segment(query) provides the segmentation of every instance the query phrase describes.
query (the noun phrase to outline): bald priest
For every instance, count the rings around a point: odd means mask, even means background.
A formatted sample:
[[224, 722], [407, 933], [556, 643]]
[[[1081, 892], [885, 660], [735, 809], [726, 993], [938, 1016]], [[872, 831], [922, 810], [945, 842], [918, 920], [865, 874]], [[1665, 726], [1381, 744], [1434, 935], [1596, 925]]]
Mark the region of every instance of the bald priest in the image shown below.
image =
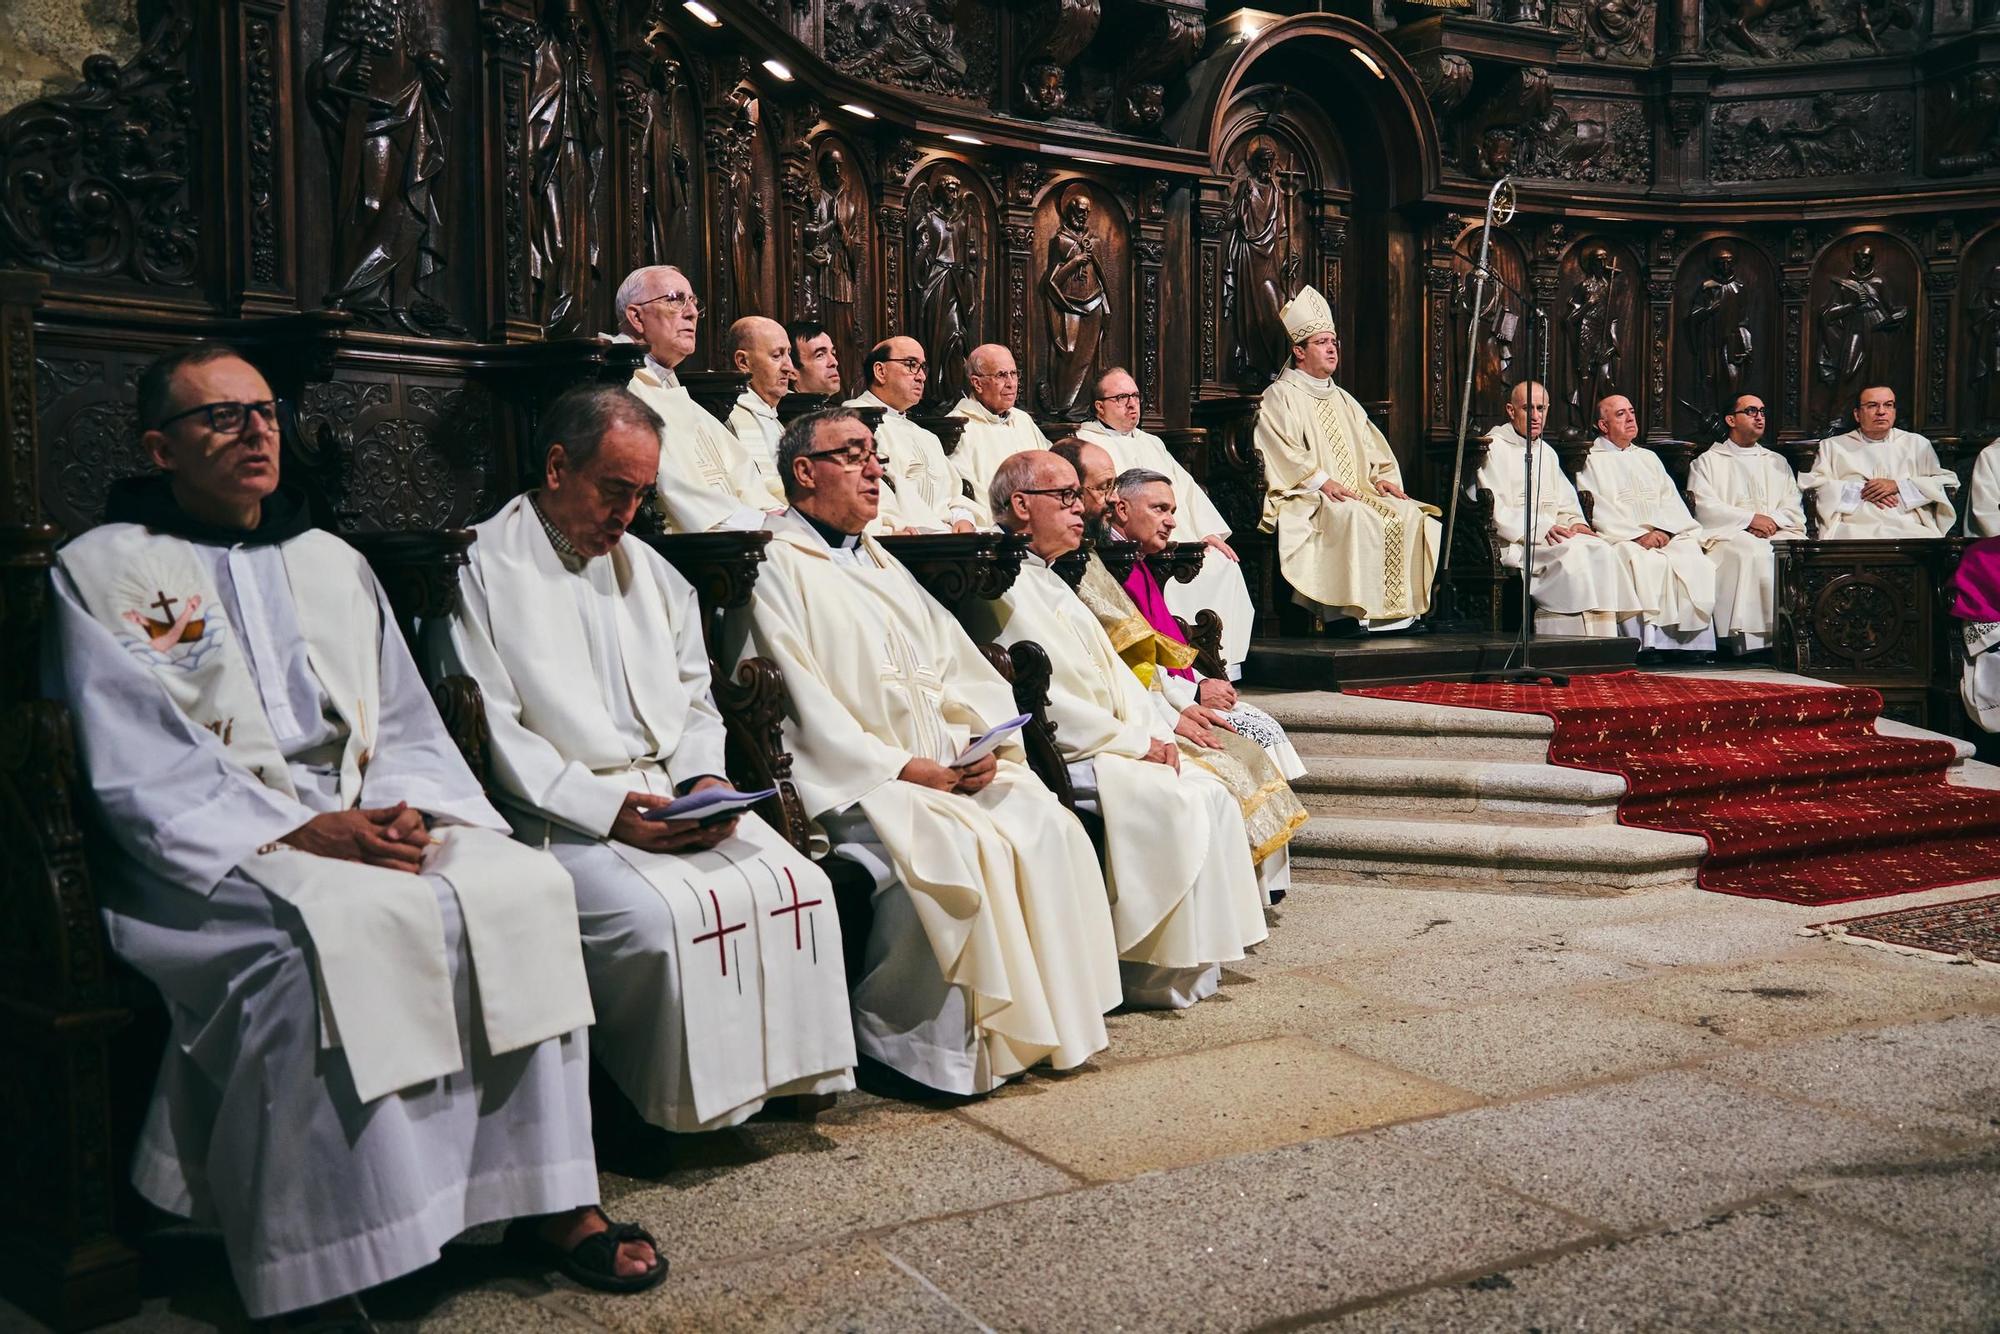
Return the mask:
[[730, 787], [724, 775], [724, 727], [713, 700], [699, 610], [691, 585], [626, 528], [658, 467], [660, 424], [648, 406], [620, 387], [597, 385], [571, 389], [550, 406], [537, 429], [544, 483], [478, 526], [442, 651], [452, 665], [474, 677], [484, 696], [495, 794], [522, 842], [549, 850], [572, 876], [597, 1022], [594, 1053], [645, 1119], [673, 1132], [715, 1129], [745, 1121], [771, 1097], [850, 1090], [854, 1052], [838, 923], [824, 874], [752, 813], [712, 823], [648, 817], [676, 798]]

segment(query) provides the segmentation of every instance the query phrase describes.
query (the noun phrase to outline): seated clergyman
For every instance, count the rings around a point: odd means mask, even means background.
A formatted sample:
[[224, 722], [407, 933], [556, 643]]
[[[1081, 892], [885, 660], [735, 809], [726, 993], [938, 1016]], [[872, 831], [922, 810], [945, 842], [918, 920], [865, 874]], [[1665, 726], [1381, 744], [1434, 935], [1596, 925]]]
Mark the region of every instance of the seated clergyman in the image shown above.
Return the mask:
[[[1612, 547], [1585, 522], [1579, 498], [1555, 452], [1543, 435], [1548, 406], [1547, 390], [1537, 381], [1516, 383], [1506, 403], [1507, 421], [1490, 429], [1485, 457], [1467, 491], [1486, 489], [1492, 496], [1494, 529], [1502, 547], [1502, 564], [1519, 571], [1523, 563], [1529, 534], [1534, 536], [1533, 593], [1537, 631], [1616, 637], [1623, 623], [1640, 612], [1640, 599], [1627, 568]], [[1529, 473], [1526, 458], [1530, 440], [1534, 449], [1534, 514], [1527, 511]]]
[[967, 626], [976, 636], [1006, 645], [1029, 639], [1042, 647], [1052, 662], [1048, 713], [1082, 807], [1102, 814], [1105, 834], [1104, 860], [1127, 1004], [1182, 1008], [1215, 992], [1222, 963], [1238, 960], [1267, 934], [1244, 821], [1228, 788], [1206, 769], [1181, 763], [1170, 720], [1119, 656], [1102, 627], [1049, 562], [1076, 550], [1084, 538], [1081, 487], [1072, 464], [1040, 447], [1003, 460], [989, 483], [989, 504], [1003, 530], [1027, 534], [1031, 547], [1018, 576], [1004, 598], [978, 606]]
[[674, 369], [695, 351], [701, 307], [685, 274], [671, 266], [650, 266], [634, 270], [619, 287], [614, 301], [624, 330], [648, 349], [645, 360], [626, 386], [665, 421], [657, 486], [660, 511], [669, 531], [685, 533], [761, 526], [765, 514], [782, 506], [782, 490], [775, 476], [763, 474], [737, 435], [692, 399]]
[[1597, 403], [1599, 431], [1576, 484], [1593, 495], [1593, 527], [1625, 565], [1641, 605], [1635, 618], [1620, 629], [1640, 640], [1641, 651], [1710, 651], [1716, 646], [1711, 618], [1715, 597], [1715, 567], [1701, 546], [1700, 527], [1655, 452], [1636, 444], [1639, 421], [1628, 397], [1612, 393]]
[[1822, 440], [1810, 471], [1799, 478], [1802, 487], [1810, 488], [1823, 539], [1926, 538], [1947, 536], [1956, 516], [1951, 496], [1959, 485], [1956, 475], [1940, 464], [1928, 438], [1896, 427], [1897, 400], [1890, 386], [1863, 387], [1856, 397], [1853, 430]]
[[842, 373], [832, 335], [824, 326], [813, 320], [799, 318], [785, 325], [797, 374], [795, 392], [836, 398], [842, 390]]
[[1194, 579], [1171, 583], [1166, 590], [1168, 606], [1178, 616], [1192, 620], [1204, 609], [1215, 611], [1223, 623], [1222, 651], [1231, 679], [1240, 677], [1257, 616], [1238, 555], [1228, 542], [1232, 530], [1207, 494], [1158, 436], [1139, 427], [1142, 406], [1137, 383], [1125, 368], [1113, 368], [1098, 379], [1094, 391], [1094, 419], [1078, 427], [1077, 436], [1103, 449], [1111, 457], [1114, 473], [1134, 468], [1148, 468], [1170, 477], [1179, 505], [1178, 540], [1202, 542], [1211, 549]]
[[885, 411], [877, 443], [886, 460], [886, 485], [872, 531], [969, 532], [978, 527], [983, 503], [967, 495], [962, 480], [953, 469], [937, 435], [909, 419], [908, 413], [921, 402], [929, 373], [923, 346], [913, 338], [897, 336], [879, 342], [863, 361], [862, 374], [865, 391], [846, 401], [845, 407], [879, 408]]
[[724, 351], [735, 371], [749, 375], [749, 384], [733, 407], [728, 424], [769, 485], [776, 485], [775, 449], [781, 428], [776, 406], [791, 389], [798, 375], [791, 356], [791, 342], [783, 326], [763, 316], [744, 316], [732, 325], [725, 340]]
[[1724, 420], [1729, 435], [1692, 460], [1687, 487], [1688, 500], [1702, 525], [1705, 548], [1716, 569], [1715, 629], [1720, 643], [1740, 653], [1756, 652], [1769, 646], [1775, 623], [1775, 541], [1800, 541], [1806, 538], [1803, 496], [1787, 459], [1759, 443], [1766, 426], [1766, 406], [1756, 394], [1739, 394]]
[[952, 409], [951, 415], [967, 420], [959, 445], [949, 457], [954, 469], [972, 493], [981, 525], [992, 525], [998, 517], [988, 510], [988, 490], [996, 469], [1007, 457], [1024, 450], [1045, 449], [1049, 442], [1027, 413], [1016, 406], [1021, 376], [1011, 351], [1001, 344], [985, 344], [974, 348], [966, 359], [971, 391]]
[[548, 849], [572, 876], [597, 1023], [593, 1052], [647, 1120], [673, 1131], [707, 1130], [741, 1122], [774, 1097], [850, 1090], [854, 1053], [838, 924], [826, 876], [752, 813], [711, 823], [646, 817], [675, 798], [712, 789], [724, 790], [724, 728], [713, 701], [699, 612], [692, 586], [626, 528], [658, 467], [659, 423], [652, 411], [623, 388], [590, 385], [558, 398], [537, 427], [544, 483], [482, 524], [460, 577], [461, 606], [449, 626], [447, 657], [483, 691], [496, 793], [522, 842]]
[[133, 1170], [138, 1191], [161, 1209], [219, 1227], [245, 1308], [254, 1319], [334, 1301], [429, 1264], [465, 1228], [514, 1215], [508, 1238], [594, 1286], [631, 1290], [657, 1282], [667, 1262], [640, 1229], [611, 1225], [598, 1210], [584, 1028], [593, 1022], [570, 880], [556, 859], [513, 842], [448, 736], [362, 557], [334, 536], [310, 528], [301, 498], [280, 486], [277, 411], [264, 377], [228, 349], [199, 344], [155, 361], [138, 385], [143, 447], [163, 472], [114, 486], [104, 524], [67, 545], [57, 563], [50, 689], [71, 702], [86, 776], [102, 817], [97, 883], [113, 948], [164, 995], [172, 1031]]
[[872, 872], [877, 886], [863, 972], [852, 983], [853, 1018], [860, 1052], [931, 1088], [959, 1094], [981, 1093], [1036, 1064], [1073, 1067], [1107, 1045], [1103, 1014], [1120, 1002], [1117, 949], [1101, 873], [1086, 832], [1023, 764], [1017, 736], [983, 756], [965, 756], [969, 742], [1016, 715], [1012, 692], [954, 620], [865, 532], [875, 516], [885, 467], [868, 427], [849, 409], [809, 413], [786, 426], [779, 460], [793, 506], [772, 521], [768, 560], [754, 585], [747, 649], [781, 667], [790, 701], [783, 728], [799, 796], [841, 854]]
[[1275, 534], [1280, 567], [1298, 602], [1324, 618], [1353, 618], [1374, 632], [1404, 628], [1427, 610], [1441, 529], [1434, 508], [1418, 503], [1403, 490], [1399, 465], [1384, 439], [1351, 394], [1333, 382], [1341, 351], [1330, 308], [1316, 289], [1306, 286], [1279, 311], [1292, 351], [1292, 363], [1265, 392], [1257, 416], [1255, 443], [1264, 460], [1265, 486], [1261, 528]]

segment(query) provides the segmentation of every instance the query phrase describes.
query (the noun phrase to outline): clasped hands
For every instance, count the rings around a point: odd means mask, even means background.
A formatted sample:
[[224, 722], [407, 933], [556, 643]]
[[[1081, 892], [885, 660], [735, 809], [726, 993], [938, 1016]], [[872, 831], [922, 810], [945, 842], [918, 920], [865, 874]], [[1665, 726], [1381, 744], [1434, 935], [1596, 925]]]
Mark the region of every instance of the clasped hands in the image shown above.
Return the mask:
[[1769, 516], [1757, 512], [1746, 525], [1746, 530], [1754, 536], [1761, 538], [1771, 538], [1780, 530], [1777, 522]]
[[1587, 524], [1579, 522], [1571, 525], [1553, 525], [1544, 536], [1544, 542], [1551, 544], [1559, 543], [1571, 537], [1580, 536], [1596, 536], [1594, 530]]
[[[1328, 499], [1338, 502], [1361, 498], [1361, 492], [1329, 478], [1319, 489]], [[1371, 484], [1375, 494], [1407, 501], [1411, 499], [1397, 483], [1385, 479]]]
[[319, 814], [278, 840], [302, 851], [331, 858], [354, 861], [384, 869], [414, 873], [420, 871], [425, 849], [434, 843], [422, 813], [400, 801], [391, 807], [350, 809]]
[[1884, 478], [1871, 478], [1864, 483], [1861, 493], [1862, 500], [1885, 509], [1899, 508], [1901, 504], [1901, 491], [1899, 483], [1895, 480]]

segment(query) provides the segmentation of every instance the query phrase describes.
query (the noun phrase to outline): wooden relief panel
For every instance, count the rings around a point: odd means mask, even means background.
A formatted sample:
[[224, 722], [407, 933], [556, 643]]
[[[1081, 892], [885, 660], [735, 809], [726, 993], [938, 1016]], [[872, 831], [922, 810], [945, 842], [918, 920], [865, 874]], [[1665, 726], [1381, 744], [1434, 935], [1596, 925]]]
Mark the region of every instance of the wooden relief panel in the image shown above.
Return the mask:
[[1225, 379], [1258, 391], [1289, 364], [1289, 345], [1278, 313], [1287, 300], [1310, 280], [1312, 235], [1306, 195], [1317, 187], [1307, 154], [1290, 136], [1270, 127], [1260, 127], [1241, 136], [1223, 157], [1223, 170], [1231, 179], [1221, 267], [1221, 311]]
[[[1449, 427], [1455, 429], [1457, 401], [1463, 392], [1469, 345], [1473, 348], [1474, 373], [1470, 430], [1478, 434], [1504, 418], [1504, 406], [1514, 383], [1534, 375], [1526, 313], [1520, 294], [1531, 290], [1526, 254], [1513, 236], [1495, 229], [1491, 238], [1487, 264], [1500, 283], [1488, 282], [1482, 298], [1475, 283], [1482, 228], [1473, 226], [1460, 237], [1454, 248], [1450, 303]], [[1478, 318], [1473, 317], [1477, 300]]]
[[735, 318], [782, 311], [775, 158], [759, 98], [745, 85], [729, 94], [721, 125], [709, 129], [709, 148], [714, 195], [712, 253], [715, 258], [716, 292], [710, 297], [717, 307], [715, 326], [718, 337]]
[[970, 390], [964, 359], [972, 347], [993, 339], [1001, 324], [996, 276], [1000, 269], [996, 202], [990, 188], [965, 164], [944, 160], [922, 171], [906, 195], [908, 296], [902, 330], [923, 344], [930, 369], [926, 404], [948, 409]]
[[625, 235], [624, 260], [609, 280], [613, 289], [631, 268], [653, 264], [670, 264], [693, 276], [704, 273], [706, 198], [706, 181], [700, 148], [703, 122], [687, 57], [670, 36], [658, 8], [640, 22], [624, 44], [617, 96], [624, 155], [622, 227]]
[[1111, 366], [1128, 364], [1131, 355], [1132, 297], [1129, 224], [1116, 198], [1102, 187], [1084, 180], [1069, 180], [1046, 191], [1036, 213], [1032, 304], [1039, 318], [1031, 323], [1029, 366], [1033, 366], [1033, 385], [1023, 384], [1023, 402], [1039, 415], [1080, 422], [1092, 416], [1092, 388], [1096, 377]]
[[484, 390], [451, 378], [411, 375], [374, 375], [307, 383], [298, 402], [297, 466], [307, 475], [299, 479], [327, 500], [342, 531], [373, 531], [465, 525], [481, 517], [507, 494], [496, 474], [494, 406]]
[[1638, 318], [1645, 272], [1636, 254], [1626, 244], [1603, 237], [1587, 237], [1570, 248], [1560, 264], [1558, 294], [1553, 310], [1553, 337], [1549, 352], [1552, 423], [1549, 435], [1588, 440], [1595, 436], [1596, 402], [1603, 396], [1617, 392], [1631, 399], [1643, 422], [1645, 415], [1644, 357]]
[[1821, 252], [1812, 269], [1806, 314], [1807, 431], [1848, 430], [1852, 406], [1861, 387], [1886, 384], [1897, 393], [1899, 424], [1913, 429], [1920, 389], [1915, 380], [1920, 282], [1917, 260], [1907, 244], [1885, 233], [1865, 232], [1838, 239]]
[[40, 494], [45, 518], [75, 535], [101, 521], [106, 493], [115, 481], [154, 470], [139, 443], [134, 404], [137, 379], [158, 348], [112, 349], [67, 344], [45, 334], [38, 339], [35, 379], [40, 416]]
[[855, 148], [840, 136], [826, 135], [815, 144], [806, 192], [806, 210], [801, 247], [804, 283], [803, 313], [818, 319], [830, 332], [844, 375], [855, 375], [866, 351], [876, 339], [870, 311], [876, 283], [869, 186]]
[[534, 292], [534, 317], [549, 337], [601, 330], [610, 308], [604, 267], [608, 207], [604, 199], [607, 172], [606, 75], [602, 30], [582, 0], [546, 0], [544, 20], [532, 55], [528, 82], [525, 136], [529, 193], [529, 276]]
[[1961, 266], [1958, 298], [1963, 370], [1960, 380], [1957, 420], [1961, 434], [1984, 440], [2000, 434], [2000, 226], [1981, 234], [1967, 249]]
[[1774, 441], [1781, 424], [1778, 414], [1782, 401], [1777, 350], [1780, 287], [1770, 258], [1754, 242], [1727, 235], [1691, 247], [1682, 258], [1675, 282], [1670, 345], [1673, 351], [1671, 422], [1676, 437], [1706, 443], [1713, 439], [1720, 417], [1741, 393], [1754, 393], [1764, 399], [1771, 414], [1766, 431]]

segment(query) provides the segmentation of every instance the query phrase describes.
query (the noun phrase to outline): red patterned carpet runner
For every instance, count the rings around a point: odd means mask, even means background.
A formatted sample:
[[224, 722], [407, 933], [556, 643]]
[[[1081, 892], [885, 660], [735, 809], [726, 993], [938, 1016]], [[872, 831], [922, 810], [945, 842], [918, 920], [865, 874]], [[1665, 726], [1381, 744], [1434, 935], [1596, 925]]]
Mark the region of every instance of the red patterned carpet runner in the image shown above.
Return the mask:
[[1812, 928], [1822, 933], [1899, 952], [2000, 967], [2000, 894], [1838, 920]]
[[1873, 731], [1882, 698], [1871, 689], [1788, 685], [1628, 672], [1574, 677], [1568, 687], [1437, 682], [1356, 690], [1354, 694], [1434, 704], [1545, 714], [1556, 722], [1549, 757], [1556, 764], [1621, 774], [1629, 787], [1617, 814], [1623, 824], [1702, 835], [1711, 848], [1698, 873], [1704, 889], [1804, 904], [1845, 902], [2000, 876], [2000, 792], [1946, 785], [1955, 750], [1948, 742], [1886, 737]]

